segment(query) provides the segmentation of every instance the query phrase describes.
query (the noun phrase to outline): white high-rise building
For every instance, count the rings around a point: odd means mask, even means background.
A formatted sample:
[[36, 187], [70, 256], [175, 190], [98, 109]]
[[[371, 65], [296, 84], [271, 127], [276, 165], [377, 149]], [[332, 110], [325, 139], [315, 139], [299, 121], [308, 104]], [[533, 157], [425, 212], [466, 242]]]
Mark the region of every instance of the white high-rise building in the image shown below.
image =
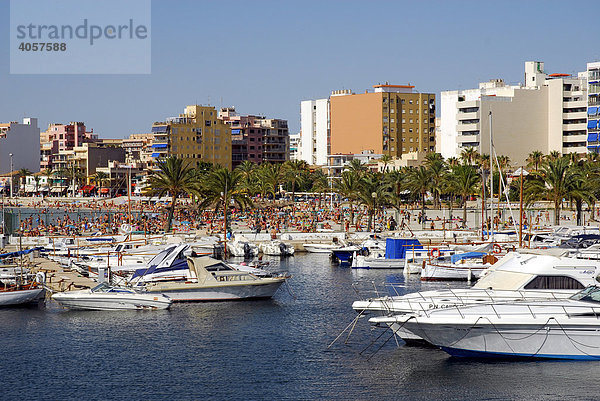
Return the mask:
[[586, 90], [585, 73], [573, 78], [570, 74], [545, 74], [543, 62], [525, 62], [525, 84], [507, 85], [499, 78], [480, 84], [479, 88], [459, 91], [447, 91], [441, 93], [441, 111], [440, 134], [437, 140], [438, 151], [446, 158], [459, 157], [463, 149], [474, 146], [480, 153], [489, 153], [489, 117], [491, 112], [495, 150], [497, 154], [509, 156], [514, 164], [523, 164], [529, 153], [537, 149], [546, 154], [555, 150], [562, 154], [575, 153], [582, 154], [586, 153]]
[[329, 152], [330, 122], [330, 104], [329, 99], [319, 99], [317, 100], [307, 100], [301, 102], [301, 126], [299, 150], [299, 159], [304, 160], [310, 165], [326, 165]]

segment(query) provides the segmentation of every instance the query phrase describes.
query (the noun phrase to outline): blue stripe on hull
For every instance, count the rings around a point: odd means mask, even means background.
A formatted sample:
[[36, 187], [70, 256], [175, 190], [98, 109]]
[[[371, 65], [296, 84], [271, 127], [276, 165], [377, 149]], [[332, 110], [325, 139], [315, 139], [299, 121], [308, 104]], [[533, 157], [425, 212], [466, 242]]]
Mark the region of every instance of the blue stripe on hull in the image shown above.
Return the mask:
[[449, 347], [439, 347], [452, 356], [468, 358], [501, 358], [506, 359], [515, 358], [519, 359], [530, 358], [558, 359], [581, 360], [600, 360], [600, 355], [595, 356], [593, 355], [563, 355], [541, 354], [531, 354], [511, 353], [491, 352], [467, 350]]

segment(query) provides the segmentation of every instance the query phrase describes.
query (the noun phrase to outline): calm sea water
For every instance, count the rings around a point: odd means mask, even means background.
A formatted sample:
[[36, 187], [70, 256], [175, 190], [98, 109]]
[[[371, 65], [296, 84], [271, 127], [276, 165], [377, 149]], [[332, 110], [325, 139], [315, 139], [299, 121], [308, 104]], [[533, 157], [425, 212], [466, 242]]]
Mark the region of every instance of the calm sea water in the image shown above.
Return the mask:
[[[330, 265], [327, 255], [301, 255], [282, 261], [281, 267], [294, 275], [290, 282], [295, 299], [283, 286], [272, 300], [264, 301], [192, 304], [175, 304], [170, 311], [118, 312], [64, 311], [52, 304], [45, 309], [26, 308], [0, 309], [1, 366], [0, 373], [0, 399], [79, 400], [158, 400], [233, 399], [237, 400], [328, 399], [354, 400], [475, 399], [598, 399], [600, 363], [545, 361], [495, 362], [453, 358], [438, 349], [400, 346], [392, 339], [373, 355], [388, 337], [387, 333], [364, 354], [359, 353], [381, 333], [381, 329], [371, 329], [366, 321], [360, 321], [348, 344], [338, 343], [327, 351], [327, 346], [355, 315], [350, 303], [358, 297], [351, 284], [366, 290], [374, 283], [381, 287], [385, 281], [404, 281], [403, 276], [386, 271], [353, 270]], [[409, 280], [406, 291], [432, 286]]]

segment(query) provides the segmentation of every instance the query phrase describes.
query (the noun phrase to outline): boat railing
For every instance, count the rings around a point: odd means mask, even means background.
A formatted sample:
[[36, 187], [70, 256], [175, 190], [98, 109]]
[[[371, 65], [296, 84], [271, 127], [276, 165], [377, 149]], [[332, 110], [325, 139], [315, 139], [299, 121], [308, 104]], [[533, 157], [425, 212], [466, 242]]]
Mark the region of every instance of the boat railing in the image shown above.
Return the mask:
[[[493, 302], [478, 304], [476, 306], [489, 306], [493, 314], [499, 319], [505, 318], [508, 316], [514, 316], [523, 315], [522, 311], [525, 310], [535, 319], [546, 316], [552, 318], [556, 316], [557, 311], [551, 308], [553, 306], [562, 311], [566, 318], [570, 319], [575, 316], [586, 316], [590, 311], [593, 315], [593, 317], [600, 320], [600, 307], [585, 305], [550, 305], [544, 304], [544, 300], [540, 300], [541, 304], [527, 304], [523, 305], [510, 302], [512, 301], [498, 302]], [[466, 315], [462, 309], [465, 305], [455, 305], [451, 308], [457, 312], [462, 319], [466, 319]], [[518, 312], [512, 313], [505, 311], [500, 311], [498, 308], [502, 306], [509, 306], [518, 308]], [[425, 310], [423, 310], [424, 314], [428, 317], [431, 315]], [[481, 318], [487, 314], [483, 313], [480, 316]], [[432, 312], [433, 310], [428, 311]]]

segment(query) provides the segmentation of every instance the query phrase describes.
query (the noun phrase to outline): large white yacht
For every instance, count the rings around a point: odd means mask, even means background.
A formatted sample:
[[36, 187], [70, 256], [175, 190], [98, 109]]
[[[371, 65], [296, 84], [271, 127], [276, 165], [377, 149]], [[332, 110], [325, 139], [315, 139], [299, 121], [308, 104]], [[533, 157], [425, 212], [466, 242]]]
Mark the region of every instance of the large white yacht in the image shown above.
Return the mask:
[[[375, 312], [387, 315], [393, 315], [428, 310], [453, 307], [457, 305], [466, 305], [498, 301], [558, 299], [565, 299], [584, 288], [598, 283], [597, 278], [600, 274], [600, 263], [596, 261], [562, 257], [511, 252], [494, 264], [472, 288], [424, 291], [397, 296], [388, 296], [355, 301], [352, 306], [354, 310], [360, 313]], [[421, 339], [396, 325], [390, 326], [402, 339], [415, 340]]]
[[600, 286], [591, 286], [567, 299], [541, 301], [537, 300], [497, 301], [476, 305], [457, 306], [445, 309], [429, 310], [388, 317], [371, 318], [372, 322], [398, 325], [444, 350], [454, 356], [479, 357], [524, 357], [593, 360], [600, 360]]

